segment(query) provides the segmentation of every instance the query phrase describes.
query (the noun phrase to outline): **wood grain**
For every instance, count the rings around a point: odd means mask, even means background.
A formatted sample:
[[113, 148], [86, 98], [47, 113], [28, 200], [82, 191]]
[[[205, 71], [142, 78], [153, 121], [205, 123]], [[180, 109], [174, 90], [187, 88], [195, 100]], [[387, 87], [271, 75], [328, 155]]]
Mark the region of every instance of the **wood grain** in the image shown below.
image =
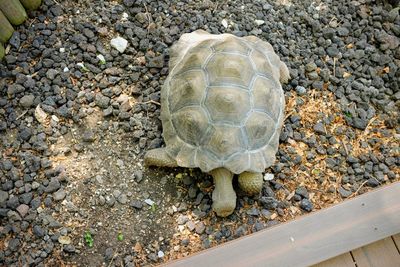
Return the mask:
[[400, 256], [394, 243], [391, 237], [389, 237], [352, 251], [353, 256], [356, 262], [358, 267], [387, 267], [400, 266]]
[[398, 251], [400, 250], [400, 233], [398, 234], [393, 236], [394, 241], [397, 247]]
[[170, 263], [166, 266], [265, 266], [274, 267], [309, 266], [323, 261], [381, 239], [400, 232], [400, 183], [395, 183], [382, 187], [374, 191], [343, 202], [334, 206], [291, 221], [224, 244]]
[[350, 253], [348, 252], [330, 259], [320, 263], [312, 266], [313, 267], [356, 267], [356, 266]]

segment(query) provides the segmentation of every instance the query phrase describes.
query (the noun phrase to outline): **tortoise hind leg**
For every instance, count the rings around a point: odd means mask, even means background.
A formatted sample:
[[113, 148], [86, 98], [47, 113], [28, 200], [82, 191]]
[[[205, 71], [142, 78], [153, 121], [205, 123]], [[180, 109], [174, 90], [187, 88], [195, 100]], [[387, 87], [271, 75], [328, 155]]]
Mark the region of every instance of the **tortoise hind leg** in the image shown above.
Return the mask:
[[217, 215], [221, 217], [226, 217], [233, 213], [236, 206], [236, 194], [234, 190], [232, 185], [233, 173], [228, 170], [224, 168], [218, 168], [211, 171], [210, 173], [213, 177], [213, 179], [215, 184], [215, 188], [212, 194], [212, 198], [213, 202], [212, 206]]
[[239, 175], [238, 180], [240, 188], [247, 194], [250, 195], [256, 195], [260, 193], [262, 189], [263, 183], [263, 177], [261, 173], [245, 172], [244, 172]]
[[176, 160], [169, 156], [167, 152], [166, 148], [158, 148], [150, 150], [145, 154], [144, 159], [144, 161], [145, 165], [149, 166], [170, 167], [176, 167], [178, 166]]

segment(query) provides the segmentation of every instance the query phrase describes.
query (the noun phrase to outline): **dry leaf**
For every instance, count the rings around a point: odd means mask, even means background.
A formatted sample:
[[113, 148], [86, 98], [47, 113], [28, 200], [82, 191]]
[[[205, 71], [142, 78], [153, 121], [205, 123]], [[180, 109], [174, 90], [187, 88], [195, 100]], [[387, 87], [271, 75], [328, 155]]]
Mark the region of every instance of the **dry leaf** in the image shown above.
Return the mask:
[[48, 115], [47, 114], [47, 113], [42, 110], [40, 106], [41, 105], [38, 105], [35, 110], [35, 118], [37, 119], [39, 123], [44, 124]]
[[144, 66], [146, 64], [146, 60], [144, 56], [140, 56], [142, 57], [137, 57], [136, 60], [138, 64], [139, 65]]
[[290, 206], [290, 210], [292, 214], [295, 214], [300, 211], [299, 210], [298, 208], [294, 206]]
[[137, 241], [134, 247], [134, 251], [137, 253], [140, 253], [142, 251], [142, 247], [140, 243], [138, 242]]
[[72, 242], [70, 237], [68, 236], [60, 236], [58, 239], [58, 241], [60, 244], [67, 245], [71, 243]]
[[294, 195], [295, 195], [295, 191], [292, 191], [286, 198], [286, 200], [291, 200]]
[[287, 142], [292, 146], [296, 146], [297, 142], [296, 144], [296, 141], [290, 138], [288, 138]]

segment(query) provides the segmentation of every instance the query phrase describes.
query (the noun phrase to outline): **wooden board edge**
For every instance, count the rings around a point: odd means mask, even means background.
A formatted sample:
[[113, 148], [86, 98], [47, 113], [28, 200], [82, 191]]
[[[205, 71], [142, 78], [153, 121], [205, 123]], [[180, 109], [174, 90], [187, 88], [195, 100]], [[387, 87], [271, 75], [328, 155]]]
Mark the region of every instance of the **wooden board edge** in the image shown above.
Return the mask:
[[[344, 208], [341, 212], [345, 212], [345, 209], [349, 206], [358, 206], [370, 199], [376, 197], [387, 198], [389, 193], [391, 196], [400, 194], [400, 182], [396, 182], [391, 184], [383, 186], [375, 190], [334, 205], [328, 208], [317, 211], [313, 213], [302, 216], [292, 221], [286, 222], [261, 231], [217, 246], [191, 255], [187, 257], [175, 260], [164, 264], [164, 266], [210, 266], [205, 263], [212, 259], [218, 254], [227, 254], [225, 255], [219, 256], [225, 259], [219, 263], [223, 262], [224, 266], [234, 266], [239, 263], [233, 261], [237, 258], [234, 258], [229, 257], [237, 253], [242, 253], [244, 252], [237, 249], [241, 247], [241, 244], [251, 245], [252, 241], [257, 239], [267, 241], [268, 241], [268, 233], [279, 231], [281, 229], [287, 229], [294, 225], [298, 225], [305, 220], [313, 220], [318, 221], [319, 217]], [[388, 232], [382, 233], [374, 239], [370, 239], [366, 242], [351, 246], [343, 246], [333, 254], [320, 255], [314, 260], [308, 260], [306, 266], [318, 263], [324, 261], [362, 246], [400, 232], [400, 222], [399, 224], [399, 229], [394, 229]], [[400, 205], [385, 210], [386, 213], [393, 214], [400, 212]], [[251, 260], [247, 266], [255, 266], [254, 260]], [[375, 213], [378, 211], [370, 211]], [[247, 247], [247, 250], [252, 249]], [[304, 266], [300, 264], [297, 266]], [[353, 217], [348, 220], [354, 219]]]

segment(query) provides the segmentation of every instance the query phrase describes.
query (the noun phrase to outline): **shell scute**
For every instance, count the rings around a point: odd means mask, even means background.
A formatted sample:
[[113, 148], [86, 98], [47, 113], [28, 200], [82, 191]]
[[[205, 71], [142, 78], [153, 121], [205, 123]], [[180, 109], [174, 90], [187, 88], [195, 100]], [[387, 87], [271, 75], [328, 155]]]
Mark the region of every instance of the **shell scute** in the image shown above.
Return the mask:
[[190, 70], [174, 76], [174, 77], [170, 82], [169, 89], [170, 87], [168, 100], [170, 111], [174, 112], [186, 106], [193, 105], [200, 105], [202, 97], [205, 93], [203, 89], [207, 87], [205, 73], [201, 70]]
[[187, 106], [174, 113], [172, 116], [172, 122], [174, 126], [176, 132], [179, 137], [187, 143], [196, 146], [200, 145], [200, 143], [208, 127], [209, 122], [207, 116], [202, 108], [198, 106]]
[[254, 72], [252, 65], [248, 57], [241, 55], [237, 54], [233, 54], [215, 53], [210, 59], [206, 66], [207, 71], [209, 76], [209, 83], [214, 86], [221, 85], [232, 84], [236, 84], [240, 86], [247, 87], [249, 86], [253, 76]]
[[248, 55], [250, 53], [251, 49], [246, 44], [235, 37], [230, 37], [232, 38], [227, 38], [224, 40], [212, 46], [212, 49], [216, 52], [235, 53], [239, 53], [244, 55]]
[[206, 143], [205, 148], [213, 153], [218, 158], [223, 159], [227, 158], [233, 154], [242, 151], [244, 146], [244, 142], [241, 130], [239, 127], [230, 126], [226, 125], [217, 125], [212, 127], [212, 129], [209, 138]]
[[274, 120], [277, 120], [280, 115], [282, 107], [281, 98], [282, 93], [279, 92], [279, 90], [275, 89], [281, 86], [272, 80], [260, 76], [255, 79], [253, 87], [254, 109], [261, 110], [271, 115]]
[[265, 113], [257, 112], [252, 112], [249, 116], [245, 124], [246, 135], [248, 139], [249, 150], [256, 150], [262, 147], [269, 142], [275, 131], [275, 121]]
[[248, 92], [241, 90], [237, 88], [227, 87], [212, 87], [208, 89], [207, 96], [205, 101], [205, 105], [209, 113], [211, 118], [214, 122], [221, 123], [229, 123], [237, 125], [240, 125], [250, 110], [250, 98]]

